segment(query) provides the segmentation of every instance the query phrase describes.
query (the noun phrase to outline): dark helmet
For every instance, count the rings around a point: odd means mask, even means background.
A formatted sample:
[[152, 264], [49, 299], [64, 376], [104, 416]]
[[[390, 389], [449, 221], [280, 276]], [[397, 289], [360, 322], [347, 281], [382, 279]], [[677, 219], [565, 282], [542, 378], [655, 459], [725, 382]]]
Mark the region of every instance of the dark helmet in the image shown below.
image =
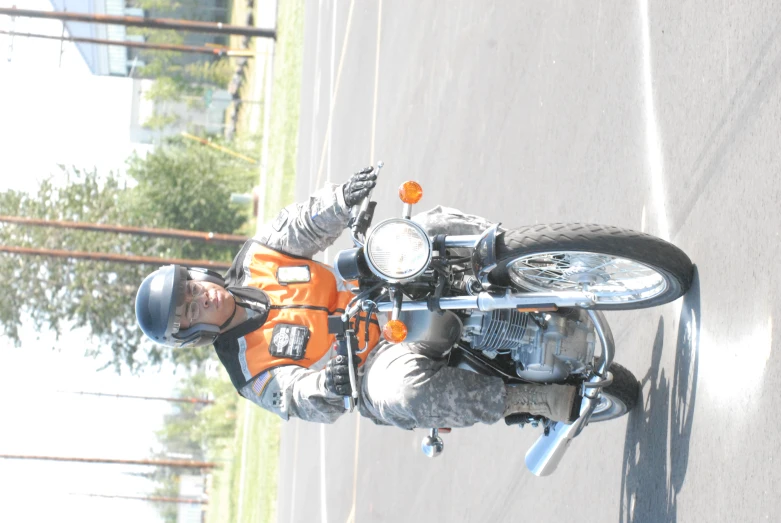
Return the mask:
[[146, 336], [159, 344], [176, 347], [211, 345], [220, 333], [220, 326], [205, 324], [196, 324], [180, 331], [179, 327], [182, 316], [185, 310], [185, 288], [187, 280], [205, 281], [225, 286], [224, 280], [218, 273], [205, 269], [184, 267], [176, 265], [170, 265], [161, 268], [146, 277], [140, 286], [136, 298], [135, 309], [138, 324]]

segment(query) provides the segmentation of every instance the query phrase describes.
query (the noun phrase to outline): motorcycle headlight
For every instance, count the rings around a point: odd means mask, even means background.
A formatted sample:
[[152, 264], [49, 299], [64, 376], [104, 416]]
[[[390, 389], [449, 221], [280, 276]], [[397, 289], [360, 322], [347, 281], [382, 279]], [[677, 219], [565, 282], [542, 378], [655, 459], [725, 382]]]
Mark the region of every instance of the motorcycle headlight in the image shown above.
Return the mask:
[[412, 279], [425, 270], [429, 263], [432, 255], [431, 242], [422, 227], [416, 223], [405, 219], [391, 219], [378, 224], [371, 232], [366, 243], [367, 260], [371, 269], [379, 277], [389, 281], [398, 282]]

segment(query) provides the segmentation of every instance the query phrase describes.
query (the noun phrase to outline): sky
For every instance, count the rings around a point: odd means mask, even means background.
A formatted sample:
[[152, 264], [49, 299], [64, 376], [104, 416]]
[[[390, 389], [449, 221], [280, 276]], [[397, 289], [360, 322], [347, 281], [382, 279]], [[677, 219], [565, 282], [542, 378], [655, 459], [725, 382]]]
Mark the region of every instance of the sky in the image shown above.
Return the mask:
[[[23, 454], [144, 459], [155, 444], [154, 431], [162, 426], [163, 415], [171, 410], [167, 402], [81, 396], [57, 391], [98, 391], [114, 394], [169, 395], [175, 382], [170, 369], [148, 372], [139, 377], [117, 376], [111, 369], [95, 372], [102, 362], [83, 357], [89, 338], [81, 332], [68, 333], [57, 341], [49, 332], [38, 333], [28, 327], [22, 335], [23, 346], [17, 349], [8, 339], [0, 337], [0, 454]], [[0, 190], [34, 190], [40, 177], [58, 172], [57, 164], [105, 170], [121, 170], [135, 146], [129, 141], [131, 79], [92, 76], [74, 45], [66, 42], [60, 63], [60, 41], [16, 37], [10, 50], [10, 37], [0, 34]], [[140, 467], [0, 459], [0, 521], [17, 522], [59, 520], [87, 522], [159, 521], [156, 511], [145, 502], [87, 497], [79, 494], [143, 495], [149, 492], [149, 482], [125, 473], [142, 471]], [[0, 16], [0, 29], [60, 35], [61, 25], [56, 21], [17, 18], [13, 26], [8, 17]], [[0, 6], [42, 10], [52, 10], [47, 0], [0, 0]]]

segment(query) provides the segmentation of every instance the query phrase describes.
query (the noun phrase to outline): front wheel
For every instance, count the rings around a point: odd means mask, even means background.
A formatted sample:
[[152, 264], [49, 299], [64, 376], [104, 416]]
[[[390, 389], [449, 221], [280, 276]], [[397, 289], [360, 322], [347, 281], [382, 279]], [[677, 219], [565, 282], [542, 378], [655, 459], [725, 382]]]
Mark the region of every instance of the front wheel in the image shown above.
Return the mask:
[[642, 233], [610, 226], [582, 224], [549, 224], [530, 226], [503, 232], [496, 237], [496, 251], [497, 265], [488, 276], [492, 284], [534, 292], [580, 291], [589, 293], [595, 303], [591, 308], [606, 310], [624, 310], [651, 307], [670, 302], [685, 294], [692, 282], [693, 266], [687, 255], [677, 247], [661, 239]]
[[617, 363], [612, 363], [609, 370], [613, 375], [613, 382], [608, 386], [603, 389], [599, 402], [591, 416], [589, 422], [601, 422], [617, 418], [626, 414], [635, 407], [640, 394], [640, 384], [634, 375], [624, 367]]

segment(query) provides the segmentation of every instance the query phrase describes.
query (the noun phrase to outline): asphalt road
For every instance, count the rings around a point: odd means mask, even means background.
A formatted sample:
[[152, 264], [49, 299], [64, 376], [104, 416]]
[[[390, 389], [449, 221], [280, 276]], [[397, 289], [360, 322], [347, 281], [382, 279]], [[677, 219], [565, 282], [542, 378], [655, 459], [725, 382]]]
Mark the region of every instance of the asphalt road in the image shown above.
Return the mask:
[[278, 507], [278, 521], [524, 521], [649, 522], [780, 521], [779, 429], [781, 414], [778, 343], [779, 279], [781, 88], [781, 6], [774, 2], [568, 2], [395, 2], [307, 2], [297, 190], [299, 199], [327, 181], [341, 182], [357, 169], [381, 158], [387, 164], [376, 196], [379, 218], [400, 214], [401, 204], [393, 194], [401, 180], [416, 178], [425, 188], [419, 210], [441, 203], [500, 221], [506, 226], [559, 221], [599, 222], [641, 230], [669, 239], [684, 249], [697, 264], [699, 278], [686, 298], [658, 309], [608, 314], [617, 343], [617, 358], [643, 382], [643, 403], [626, 418], [591, 426], [572, 444], [558, 471], [548, 478], [535, 478], [524, 468], [524, 454], [539, 433], [496, 425], [457, 430], [445, 437], [445, 453], [435, 461], [425, 458], [418, 449], [423, 432], [377, 427], [353, 414], [328, 427], [292, 421], [283, 428]]

